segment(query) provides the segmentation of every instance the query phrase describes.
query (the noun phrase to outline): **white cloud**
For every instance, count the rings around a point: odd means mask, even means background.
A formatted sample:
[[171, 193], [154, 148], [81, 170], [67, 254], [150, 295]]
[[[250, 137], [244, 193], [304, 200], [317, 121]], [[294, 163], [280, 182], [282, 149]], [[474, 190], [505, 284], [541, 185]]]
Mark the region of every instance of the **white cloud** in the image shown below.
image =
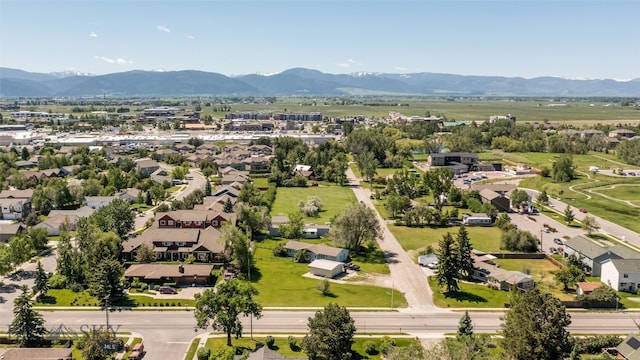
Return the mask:
[[96, 38], [98, 37], [97, 33], [93, 32], [91, 32], [88, 36], [92, 38]]
[[115, 60], [105, 57], [101, 56], [95, 56], [95, 59], [101, 60], [108, 63], [115, 63]]
[[157, 25], [156, 29], [163, 32], [170, 33], [171, 31], [170, 29], [162, 25]]
[[191, 35], [188, 35], [185, 37], [192, 40], [195, 39], [195, 36]]
[[103, 61], [107, 63], [114, 64], [123, 65], [128, 64], [132, 64], [133, 62], [134, 61], [128, 60], [126, 60], [122, 58], [118, 58], [114, 59], [102, 56], [94, 56], [95, 59]]
[[348, 68], [352, 66], [362, 66], [362, 64], [352, 59], [349, 59], [344, 62], [337, 65], [340, 67], [347, 68]]

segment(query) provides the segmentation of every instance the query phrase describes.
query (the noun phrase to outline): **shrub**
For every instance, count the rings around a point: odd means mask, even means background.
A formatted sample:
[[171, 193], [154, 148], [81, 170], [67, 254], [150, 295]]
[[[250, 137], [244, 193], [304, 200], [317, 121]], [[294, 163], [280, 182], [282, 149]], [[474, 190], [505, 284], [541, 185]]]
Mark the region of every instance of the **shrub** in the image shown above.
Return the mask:
[[284, 246], [284, 244], [280, 243], [278, 243], [272, 250], [273, 255], [277, 257], [285, 257], [287, 256], [287, 252]]
[[48, 281], [49, 283], [49, 287], [52, 289], [63, 289], [65, 288], [67, 284], [67, 280], [66, 276], [59, 274], [55, 274], [50, 277]]
[[153, 289], [156, 291], [159, 291], [160, 285], [154, 285]]
[[363, 345], [364, 352], [370, 355], [376, 354], [377, 352], [376, 345], [374, 342], [370, 341], [366, 341]]
[[275, 343], [275, 338], [271, 336], [267, 336], [265, 339], [265, 342], [268, 348], [271, 349], [272, 349]]
[[386, 355], [390, 353], [395, 346], [396, 344], [394, 340], [388, 336], [383, 336], [379, 347], [379, 351], [384, 355]]
[[316, 288], [317, 286], [318, 291], [320, 291], [323, 296], [326, 296], [330, 294], [330, 284], [329, 280], [325, 278], [321, 281], [317, 283]]
[[69, 288], [74, 292], [80, 292], [84, 290], [83, 285], [78, 283], [74, 283], [69, 286]]
[[576, 344], [579, 348], [582, 353], [593, 354], [598, 354], [602, 353], [603, 349], [608, 348], [614, 348], [618, 346], [624, 339], [614, 335], [596, 335], [594, 336], [588, 336], [584, 337], [574, 338]]
[[197, 351], [197, 359], [200, 360], [209, 360], [209, 359], [211, 355], [211, 351], [209, 348], [203, 347], [204, 348], [199, 348]]
[[289, 347], [292, 351], [297, 351], [299, 350], [299, 346], [297, 344], [297, 340], [292, 336], [288, 336], [287, 340]]
[[143, 282], [139, 283], [138, 287], [138, 291], [141, 292], [145, 292], [148, 288], [148, 284], [147, 284]]

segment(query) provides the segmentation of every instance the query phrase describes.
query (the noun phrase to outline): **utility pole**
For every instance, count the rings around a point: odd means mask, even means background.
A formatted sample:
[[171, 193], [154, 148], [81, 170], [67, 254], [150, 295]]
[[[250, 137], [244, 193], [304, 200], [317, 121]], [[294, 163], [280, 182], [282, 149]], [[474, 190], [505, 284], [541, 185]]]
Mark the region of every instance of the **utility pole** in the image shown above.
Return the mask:
[[391, 299], [391, 310], [393, 310], [394, 306], [394, 281], [392, 278], [392, 282]]
[[107, 331], [109, 331], [109, 305], [110, 296], [108, 295], [104, 298], [105, 302], [106, 324]]

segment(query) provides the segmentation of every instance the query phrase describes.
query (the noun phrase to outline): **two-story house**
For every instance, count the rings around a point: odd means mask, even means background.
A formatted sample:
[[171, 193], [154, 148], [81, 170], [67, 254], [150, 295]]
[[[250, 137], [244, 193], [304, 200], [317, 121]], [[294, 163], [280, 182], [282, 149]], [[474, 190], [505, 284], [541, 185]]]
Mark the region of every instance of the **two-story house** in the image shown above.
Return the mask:
[[30, 199], [18, 199], [9, 198], [5, 199], [0, 199], [0, 207], [1, 211], [2, 219], [9, 220], [19, 220], [24, 218], [30, 214], [32, 209]]

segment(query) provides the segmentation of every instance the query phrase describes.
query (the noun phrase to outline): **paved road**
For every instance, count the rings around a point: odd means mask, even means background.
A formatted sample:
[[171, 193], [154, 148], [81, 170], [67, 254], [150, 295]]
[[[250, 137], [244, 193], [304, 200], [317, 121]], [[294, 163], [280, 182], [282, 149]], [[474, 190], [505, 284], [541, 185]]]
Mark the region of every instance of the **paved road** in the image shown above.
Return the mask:
[[[595, 218], [600, 227], [599, 232], [613, 236], [621, 240], [626, 241], [633, 245], [640, 247], [640, 234], [637, 233], [631, 230], [601, 218], [592, 214], [583, 213], [574, 208], [575, 219], [579, 221], [585, 218], [585, 216], [589, 215]], [[561, 214], [563, 214], [567, 206], [567, 204], [555, 199], [550, 199], [550, 206]], [[537, 190], [529, 189], [523, 189], [534, 199], [536, 199], [539, 193]]]
[[[8, 275], [0, 278], [4, 285], [0, 290], [0, 319], [7, 317], [8, 318], [12, 318], [13, 301], [21, 292], [20, 287], [23, 285], [27, 285], [31, 288], [34, 284], [34, 276], [37, 265], [37, 262], [28, 262], [21, 265], [17, 272], [13, 272], [19, 275], [14, 276]], [[55, 242], [51, 242], [47, 245], [53, 249], [50, 253], [39, 258], [44, 270], [54, 274], [57, 265], [56, 260], [57, 253], [55, 247], [58, 244]]]
[[[117, 311], [109, 313], [109, 324], [119, 331], [130, 331], [143, 334], [147, 352], [146, 359], [182, 359], [192, 339], [203, 331], [194, 332], [195, 321], [192, 312], [182, 311]], [[359, 332], [405, 333], [422, 338], [439, 338], [445, 333], [455, 332], [462, 313], [442, 310], [427, 312], [351, 312]], [[614, 312], [574, 312], [569, 330], [574, 333], [598, 333], [623, 334], [638, 331], [633, 319], [640, 319], [640, 313]], [[262, 334], [287, 333], [299, 333], [307, 330], [307, 320], [315, 313], [308, 311], [266, 311], [260, 320], [253, 319], [253, 332]], [[81, 331], [93, 327], [100, 327], [106, 323], [105, 312], [87, 311], [70, 311], [68, 312], [43, 312], [48, 330], [62, 326], [74, 331]], [[488, 312], [470, 312], [476, 332], [494, 332], [500, 330], [502, 311], [490, 311]], [[249, 319], [243, 317], [244, 336], [249, 337]], [[7, 329], [10, 320], [3, 316], [0, 320], [0, 328]]]
[[[426, 281], [426, 275], [422, 268], [413, 261], [407, 254], [387, 227], [386, 222], [376, 211], [379, 220], [383, 231], [383, 239], [378, 241], [379, 246], [387, 255], [392, 281], [387, 286], [392, 287], [402, 292], [407, 300], [409, 309], [416, 310], [430, 310], [434, 309], [431, 290]], [[356, 196], [357, 200], [373, 208], [373, 204], [370, 198], [371, 193], [369, 189], [364, 189], [360, 186], [359, 181], [350, 168], [347, 168], [347, 175], [350, 185]]]
[[[184, 188], [174, 193], [173, 196], [174, 199], [180, 200], [190, 194], [197, 189], [204, 190], [207, 179], [200, 172], [195, 169], [190, 169], [190, 170], [187, 176], [188, 177], [192, 178]], [[154, 209], [150, 209], [137, 215], [135, 219], [134, 231], [137, 230], [143, 229], [148, 219], [153, 218], [154, 214]]]

